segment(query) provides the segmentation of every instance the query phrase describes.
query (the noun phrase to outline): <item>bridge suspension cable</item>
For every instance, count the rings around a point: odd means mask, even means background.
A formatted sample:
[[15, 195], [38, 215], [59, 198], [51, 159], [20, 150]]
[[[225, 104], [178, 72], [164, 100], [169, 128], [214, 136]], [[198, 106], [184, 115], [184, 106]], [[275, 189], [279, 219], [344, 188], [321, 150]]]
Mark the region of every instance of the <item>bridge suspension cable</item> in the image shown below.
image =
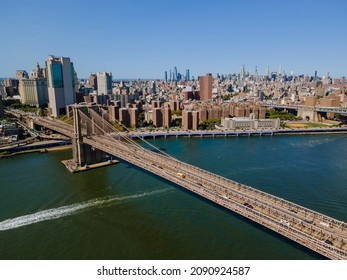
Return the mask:
[[[115, 127], [112, 125], [96, 112], [93, 110], [91, 110], [91, 114], [92, 116], [97, 118], [105, 124], [109, 128], [115, 132], [117, 132], [119, 136], [130, 144], [139, 148], [143, 149], [143, 147], [141, 146], [135, 141], [130, 137], [123, 133]], [[144, 139], [135, 134], [136, 137], [144, 143], [152, 148], [159, 153], [165, 155], [165, 156], [174, 160], [178, 160], [177, 159], [161, 150], [155, 146]], [[115, 120], [119, 125], [129, 132], [131, 131], [125, 126], [117, 120]], [[99, 129], [103, 131], [106, 135], [109, 135], [106, 131], [99, 126], [98, 127]], [[109, 118], [111, 116], [109, 113], [105, 111], [103, 114], [107, 114]], [[93, 121], [89, 118], [84, 114], [83, 114], [85, 117], [89, 119], [89, 121]]]

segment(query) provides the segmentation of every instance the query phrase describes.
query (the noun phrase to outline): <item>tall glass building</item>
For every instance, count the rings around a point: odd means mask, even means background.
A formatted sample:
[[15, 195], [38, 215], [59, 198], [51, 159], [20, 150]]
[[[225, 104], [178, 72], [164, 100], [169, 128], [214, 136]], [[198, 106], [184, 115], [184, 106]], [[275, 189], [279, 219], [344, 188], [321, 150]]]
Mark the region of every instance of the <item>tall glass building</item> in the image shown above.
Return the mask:
[[189, 69], [186, 69], [186, 81], [190, 81], [190, 73]]
[[55, 117], [66, 114], [66, 106], [75, 103], [75, 96], [74, 91], [75, 83], [75, 79], [73, 63], [70, 62], [70, 58], [64, 57], [54, 57], [51, 54], [46, 62], [47, 76], [47, 82], [48, 92], [49, 106], [50, 114]]

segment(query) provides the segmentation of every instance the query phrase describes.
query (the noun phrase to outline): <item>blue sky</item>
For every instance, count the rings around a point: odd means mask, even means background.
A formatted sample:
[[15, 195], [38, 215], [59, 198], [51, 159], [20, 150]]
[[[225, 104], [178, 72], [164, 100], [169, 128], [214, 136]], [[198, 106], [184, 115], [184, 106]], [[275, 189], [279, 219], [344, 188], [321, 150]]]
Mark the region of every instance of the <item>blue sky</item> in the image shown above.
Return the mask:
[[32, 70], [37, 62], [43, 65], [49, 54], [70, 57], [80, 78], [87, 78], [91, 72], [103, 71], [112, 72], [114, 78], [163, 78], [164, 72], [176, 66], [181, 73], [185, 74], [185, 69], [190, 68], [191, 75], [198, 76], [210, 72], [214, 74], [239, 72], [241, 65], [245, 64], [246, 70], [253, 72], [257, 64], [259, 73], [264, 73], [268, 64], [271, 71], [278, 71], [280, 64], [287, 73], [306, 74], [313, 75], [316, 69], [321, 77], [327, 72], [332, 76], [347, 76], [347, 1], [341, 0], [322, 1], [318, 0], [269, 1], [203, 0], [108, 0], [96, 1], [68, 0], [50, 1], [46, 0], [16, 1], [0, 0], [1, 13], [0, 20], [1, 35], [0, 46], [0, 77], [14, 77], [16, 69]]

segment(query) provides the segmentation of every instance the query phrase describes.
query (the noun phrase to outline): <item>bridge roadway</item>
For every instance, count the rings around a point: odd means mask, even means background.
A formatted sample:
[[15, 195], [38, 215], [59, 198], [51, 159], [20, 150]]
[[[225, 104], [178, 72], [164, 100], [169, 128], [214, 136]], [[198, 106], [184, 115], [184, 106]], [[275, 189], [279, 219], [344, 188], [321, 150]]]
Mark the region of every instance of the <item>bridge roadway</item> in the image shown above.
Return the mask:
[[[95, 148], [115, 156], [183, 187], [199, 195], [262, 225], [330, 259], [347, 259], [347, 227], [346, 223], [272, 195], [217, 175], [192, 165], [180, 161], [170, 156], [151, 151], [129, 141], [113, 139], [110, 135], [96, 135], [84, 137], [83, 142]], [[73, 137], [73, 128], [65, 123], [36, 117], [35, 123], [64, 134], [69, 137]]]

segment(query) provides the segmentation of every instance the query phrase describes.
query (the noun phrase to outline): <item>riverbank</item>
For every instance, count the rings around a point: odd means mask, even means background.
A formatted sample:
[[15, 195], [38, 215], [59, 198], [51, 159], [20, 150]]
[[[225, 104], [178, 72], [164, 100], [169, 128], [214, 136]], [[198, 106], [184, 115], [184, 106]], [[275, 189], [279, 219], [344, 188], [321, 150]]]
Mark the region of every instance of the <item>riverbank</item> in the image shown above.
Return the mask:
[[16, 155], [24, 154], [35, 153], [45, 153], [55, 151], [65, 150], [68, 149], [72, 149], [72, 145], [67, 145], [65, 146], [57, 147], [53, 147], [44, 149], [40, 149], [28, 150], [17, 152], [1, 155], [0, 154], [0, 159], [5, 158], [12, 157]]
[[12, 157], [16, 155], [31, 153], [43, 153], [55, 151], [58, 151], [72, 148], [71, 141], [58, 141], [48, 140], [46, 141], [41, 141], [32, 143], [27, 145], [15, 147], [12, 147], [8, 149], [1, 149], [2, 154], [0, 155], [0, 159], [5, 158]]

